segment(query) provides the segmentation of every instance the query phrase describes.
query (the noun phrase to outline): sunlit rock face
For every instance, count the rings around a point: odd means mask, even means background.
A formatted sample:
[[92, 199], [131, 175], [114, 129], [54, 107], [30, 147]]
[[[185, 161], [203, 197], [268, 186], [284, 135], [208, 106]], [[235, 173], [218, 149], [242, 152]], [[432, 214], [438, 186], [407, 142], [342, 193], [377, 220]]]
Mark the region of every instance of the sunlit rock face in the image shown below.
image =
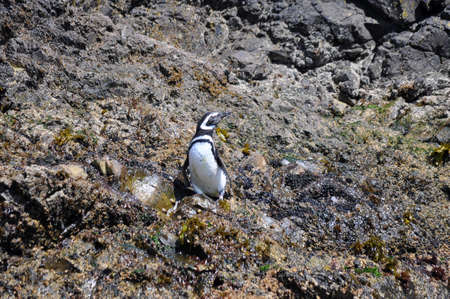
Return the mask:
[[[450, 53], [448, 0], [421, 1], [233, 1], [40, 1], [0, 1], [0, 297], [166, 297], [299, 297], [448, 297], [448, 266], [449, 133]], [[198, 119], [208, 111], [230, 111], [233, 115], [222, 122], [213, 139], [230, 176], [223, 202], [192, 194], [188, 182], [176, 185]]]

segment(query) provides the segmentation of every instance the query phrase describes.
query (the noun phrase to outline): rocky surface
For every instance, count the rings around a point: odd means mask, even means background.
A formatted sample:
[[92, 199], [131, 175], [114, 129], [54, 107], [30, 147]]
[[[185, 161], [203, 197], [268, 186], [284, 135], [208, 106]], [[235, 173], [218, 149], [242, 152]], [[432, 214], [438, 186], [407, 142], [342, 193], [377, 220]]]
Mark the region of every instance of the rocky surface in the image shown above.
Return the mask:
[[[448, 0], [386, 1], [257, 1], [124, 1], [21, 1], [0, 1], [0, 292], [3, 297], [130, 297], [244, 297], [253, 296], [297, 298], [334, 297], [418, 297], [445, 298], [449, 296], [450, 102], [450, 4]], [[203, 112], [214, 110], [231, 111], [234, 116], [224, 121], [215, 138], [233, 182], [224, 202], [217, 203], [197, 195], [184, 197], [174, 215], [167, 212], [175, 202], [172, 184], [184, 160], [187, 145]]]

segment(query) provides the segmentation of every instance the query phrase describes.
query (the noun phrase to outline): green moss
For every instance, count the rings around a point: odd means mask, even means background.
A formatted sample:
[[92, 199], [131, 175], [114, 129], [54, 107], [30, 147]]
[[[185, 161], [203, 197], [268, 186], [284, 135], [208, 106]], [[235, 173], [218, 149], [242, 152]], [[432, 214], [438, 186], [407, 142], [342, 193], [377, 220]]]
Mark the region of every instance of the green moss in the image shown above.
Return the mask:
[[353, 105], [352, 110], [357, 111], [365, 111], [369, 109], [374, 110], [375, 110], [379, 120], [381, 121], [385, 119], [386, 117], [387, 112], [389, 112], [391, 107], [395, 104], [395, 101], [391, 101], [386, 104], [382, 105], [371, 104], [365, 105], [360, 105], [354, 106]]
[[157, 279], [157, 284], [170, 284], [172, 280], [173, 279], [169, 276], [163, 273], [164, 274], [160, 274]]
[[245, 143], [244, 146], [241, 151], [242, 151], [243, 154], [248, 156], [249, 154], [250, 156], [250, 147], [248, 143]]
[[228, 230], [223, 226], [221, 226], [216, 229], [215, 234], [220, 236], [225, 239], [229, 240], [233, 240], [237, 239], [239, 232], [239, 231], [233, 228], [230, 228], [230, 230]]
[[337, 171], [334, 163], [333, 163], [329, 160], [327, 158], [323, 158], [319, 160], [322, 164], [326, 167], [327, 173], [335, 173]]
[[260, 241], [256, 244], [255, 248], [257, 253], [261, 256], [263, 260], [267, 260], [270, 256], [271, 244], [267, 240], [263, 242], [261, 241]]
[[410, 276], [410, 272], [408, 271], [404, 271], [400, 272], [396, 272], [394, 273], [394, 277], [401, 282], [403, 286], [407, 286], [410, 281], [411, 277]]
[[175, 199], [174, 190], [168, 186], [159, 192], [159, 196], [156, 199], [152, 205], [152, 207], [159, 211], [166, 211], [170, 209], [173, 205], [172, 203]]

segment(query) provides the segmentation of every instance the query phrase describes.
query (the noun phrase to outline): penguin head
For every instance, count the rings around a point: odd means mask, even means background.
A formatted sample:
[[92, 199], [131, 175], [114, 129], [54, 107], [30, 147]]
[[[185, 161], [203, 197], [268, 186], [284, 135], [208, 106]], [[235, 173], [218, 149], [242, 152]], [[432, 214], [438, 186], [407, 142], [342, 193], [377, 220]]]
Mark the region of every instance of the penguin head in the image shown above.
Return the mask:
[[216, 127], [219, 122], [225, 117], [230, 115], [232, 113], [228, 112], [207, 112], [200, 120], [197, 125], [197, 134], [201, 131], [210, 131], [212, 132]]

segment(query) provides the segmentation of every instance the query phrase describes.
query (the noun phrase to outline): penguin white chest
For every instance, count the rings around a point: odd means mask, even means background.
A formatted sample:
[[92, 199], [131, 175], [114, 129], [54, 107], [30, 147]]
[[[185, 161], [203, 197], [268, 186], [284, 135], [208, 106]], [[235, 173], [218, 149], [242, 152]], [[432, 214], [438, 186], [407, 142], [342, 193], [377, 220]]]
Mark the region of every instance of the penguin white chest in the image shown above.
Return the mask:
[[196, 193], [203, 194], [214, 197], [219, 197], [225, 188], [226, 182], [226, 177], [224, 172], [218, 165], [213, 153], [212, 145], [208, 142], [195, 142], [189, 151], [189, 166], [191, 183]]

